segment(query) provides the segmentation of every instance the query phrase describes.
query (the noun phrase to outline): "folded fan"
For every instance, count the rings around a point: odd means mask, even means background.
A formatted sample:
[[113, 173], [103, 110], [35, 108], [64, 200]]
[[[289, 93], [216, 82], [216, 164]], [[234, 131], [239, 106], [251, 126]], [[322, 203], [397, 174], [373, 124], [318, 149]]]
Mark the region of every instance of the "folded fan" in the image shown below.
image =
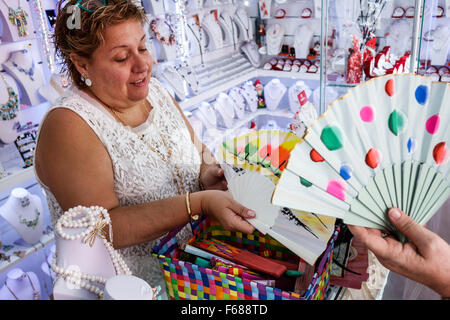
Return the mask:
[[[397, 232], [386, 216], [390, 207], [398, 207], [420, 224], [426, 223], [450, 195], [449, 178], [449, 153], [448, 149], [450, 109], [445, 106], [450, 96], [449, 84], [433, 82], [427, 78], [410, 74], [399, 74], [375, 78], [352, 89], [343, 97], [330, 104], [328, 110], [309, 128], [304, 140], [299, 142], [290, 154], [289, 160], [275, 189], [272, 200], [273, 204], [301, 210], [311, 211], [343, 219], [346, 223]], [[398, 233], [399, 237], [404, 240], [403, 236]]]

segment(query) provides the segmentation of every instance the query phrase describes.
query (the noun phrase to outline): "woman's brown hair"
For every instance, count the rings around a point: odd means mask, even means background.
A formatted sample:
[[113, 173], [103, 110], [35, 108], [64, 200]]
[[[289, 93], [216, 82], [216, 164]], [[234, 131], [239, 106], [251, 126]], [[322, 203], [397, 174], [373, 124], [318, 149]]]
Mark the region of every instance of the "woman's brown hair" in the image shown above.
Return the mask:
[[56, 54], [62, 61], [62, 71], [66, 72], [76, 86], [80, 89], [86, 87], [81, 74], [77, 70], [71, 59], [71, 54], [75, 54], [81, 57], [90, 59], [94, 51], [104, 42], [103, 33], [107, 27], [114, 25], [133, 19], [142, 23], [147, 22], [145, 13], [142, 8], [137, 7], [131, 0], [70, 0], [68, 1], [59, 1], [57, 17], [54, 29], [53, 40], [55, 47]]

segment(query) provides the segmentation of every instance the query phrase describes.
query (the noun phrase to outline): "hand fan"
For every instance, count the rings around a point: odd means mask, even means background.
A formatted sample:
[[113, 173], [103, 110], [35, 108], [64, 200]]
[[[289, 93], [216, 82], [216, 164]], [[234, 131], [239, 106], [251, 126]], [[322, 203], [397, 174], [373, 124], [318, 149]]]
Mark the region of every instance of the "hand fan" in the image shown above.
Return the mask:
[[352, 89], [343, 97], [333, 102], [328, 109], [309, 129], [303, 141], [299, 142], [291, 153], [286, 167], [273, 194], [272, 203], [300, 210], [311, 211], [343, 219], [345, 223], [387, 230], [398, 234], [400, 239], [405, 240], [390, 223], [386, 213], [390, 207], [398, 207], [420, 224], [426, 223], [450, 195], [449, 181], [448, 146], [450, 109], [443, 106], [449, 101], [450, 93], [448, 84], [431, 81], [427, 78], [410, 74], [398, 74], [374, 78]]

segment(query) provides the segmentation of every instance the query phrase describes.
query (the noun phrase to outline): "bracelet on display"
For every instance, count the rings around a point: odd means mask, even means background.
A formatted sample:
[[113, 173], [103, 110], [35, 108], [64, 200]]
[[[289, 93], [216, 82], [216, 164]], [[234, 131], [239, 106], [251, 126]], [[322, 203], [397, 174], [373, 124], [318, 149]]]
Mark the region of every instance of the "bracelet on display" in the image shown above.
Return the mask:
[[301, 13], [301, 18], [305, 19], [313, 17], [312, 16], [312, 10], [309, 8], [304, 8]]
[[278, 9], [275, 13], [275, 18], [280, 19], [285, 18], [286, 14], [286, 11], [283, 9], [282, 8]]

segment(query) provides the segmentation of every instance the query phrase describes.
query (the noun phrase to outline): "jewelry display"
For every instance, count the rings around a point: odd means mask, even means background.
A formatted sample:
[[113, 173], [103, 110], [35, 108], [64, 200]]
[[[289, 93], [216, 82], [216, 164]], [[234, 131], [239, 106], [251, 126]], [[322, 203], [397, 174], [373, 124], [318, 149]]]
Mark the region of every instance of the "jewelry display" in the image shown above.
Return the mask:
[[309, 54], [311, 44], [313, 39], [314, 33], [312, 29], [309, 25], [305, 24], [302, 24], [297, 27], [295, 32], [294, 39], [295, 56], [297, 59], [302, 58], [306, 58]]
[[235, 114], [239, 120], [240, 119], [244, 118], [245, 114], [245, 101], [243, 97], [240, 92], [240, 89], [237, 87], [233, 87], [235, 88], [230, 89], [228, 93], [228, 95], [234, 103], [235, 113]]
[[28, 28], [27, 30], [28, 20], [27, 22], [28, 15], [22, 7], [21, 8], [20, 0], [18, 0], [17, 10], [11, 7], [7, 4], [5, 0], [2, 0], [4, 4], [8, 9], [8, 18], [12, 25], [13, 25], [17, 26], [19, 37], [24, 37], [28, 35]]
[[160, 292], [161, 288], [160, 286], [153, 288], [144, 280], [132, 275], [117, 275], [110, 278], [106, 281], [104, 291], [103, 300], [160, 300], [161, 296], [158, 297], [158, 293]]
[[199, 107], [195, 110], [193, 112], [194, 116], [202, 121], [203, 124], [207, 130], [212, 128], [216, 128], [217, 126], [217, 117], [215, 109], [208, 102], [204, 101], [203, 101]]
[[269, 110], [273, 111], [273, 110], [277, 109], [284, 95], [287, 90], [286, 86], [278, 79], [275, 78], [268, 82], [264, 88], [264, 97], [267, 108]]
[[[161, 24], [161, 19], [153, 19], [150, 23], [150, 29], [153, 33], [155, 38], [166, 45], [174, 45], [175, 43], [175, 34], [173, 28], [169, 25], [165, 19]], [[163, 22], [168, 27], [170, 34], [169, 36], [162, 36], [158, 30], [161, 26]]]
[[259, 67], [261, 63], [261, 56], [258, 50], [258, 46], [256, 45], [255, 41], [252, 40], [244, 44], [241, 48], [241, 49], [244, 53], [250, 62], [254, 67]]
[[276, 10], [275, 15], [274, 17], [278, 19], [281, 19], [285, 17], [286, 15], [286, 10], [285, 10], [281, 8], [280, 8]]
[[312, 10], [309, 8], [304, 8], [301, 13], [301, 18], [306, 19], [311, 18], [312, 14]]
[[5, 300], [39, 300], [41, 295], [41, 290], [38, 278], [33, 272], [25, 272], [19, 268], [15, 268], [8, 272], [4, 285], [0, 290], [0, 299]]
[[175, 70], [179, 73], [189, 86], [195, 95], [198, 93], [200, 88], [199, 89], [200, 84], [196, 75], [192, 67], [185, 61], [183, 63], [175, 67]]
[[450, 28], [446, 25], [440, 25], [433, 30], [428, 33], [425, 33], [424, 38], [427, 37], [431, 41], [432, 41], [430, 58], [432, 65], [446, 65], [447, 61], [447, 58], [450, 46]]
[[202, 24], [202, 28], [205, 32], [208, 39], [206, 48], [210, 51], [218, 50], [223, 47], [223, 42], [222, 31], [219, 25], [216, 20], [214, 13], [207, 13], [203, 18]]
[[53, 29], [56, 22], [56, 11], [53, 9], [49, 9], [51, 10], [45, 10], [46, 15], [49, 23], [49, 27], [52, 29]]
[[237, 9], [233, 18], [235, 22], [238, 27], [239, 33], [239, 37], [240, 41], [248, 41], [253, 38], [253, 31], [251, 21], [247, 14], [246, 9], [241, 7]]
[[[78, 206], [67, 210], [58, 220], [55, 226], [55, 231], [62, 240], [68, 240], [71, 245], [75, 241], [80, 246], [86, 248], [85, 245], [89, 248], [93, 248], [97, 239], [102, 240], [100, 246], [104, 247], [108, 254], [116, 275], [121, 274], [131, 275], [131, 272], [120, 254], [115, 250], [105, 234], [104, 228], [112, 224], [107, 209], [97, 206], [86, 207]], [[76, 287], [82, 288], [94, 294], [101, 300], [104, 293], [103, 288], [107, 280], [104, 276], [85, 273], [78, 269], [58, 266], [58, 256], [67, 254], [59, 249], [64, 249], [62, 242], [57, 242], [57, 250], [53, 259], [51, 268], [55, 273], [57, 278], [60, 278]], [[84, 229], [83, 231], [74, 233], [76, 229]]]
[[265, 19], [270, 18], [271, 12], [271, 0], [259, 0], [258, 2], [259, 6], [259, 10], [261, 19]]
[[283, 26], [281, 24], [275, 23], [268, 27], [266, 36], [267, 44], [267, 51], [268, 55], [278, 55], [281, 49], [283, 43], [285, 31]]
[[221, 92], [216, 99], [214, 105], [214, 109], [216, 110], [218, 117], [217, 116], [218, 121], [218, 125], [225, 128], [232, 128], [233, 124], [233, 120], [235, 115], [233, 104], [233, 102], [230, 97], [226, 94]]
[[255, 87], [252, 82], [253, 81], [246, 81], [241, 87], [240, 93], [243, 97], [244, 98], [246, 103], [245, 108], [246, 111], [252, 112], [256, 111], [258, 107], [258, 101], [257, 92]]
[[295, 112], [299, 111], [303, 105], [307, 102], [312, 92], [310, 88], [302, 81], [298, 81], [288, 89], [288, 94], [290, 111], [295, 114]]
[[49, 83], [39, 88], [39, 94], [52, 104], [54, 104], [56, 101], [65, 91], [70, 85], [70, 83], [66, 76], [61, 74], [52, 74]]
[[238, 36], [237, 31], [238, 31], [234, 21], [233, 20], [229, 13], [225, 11], [224, 11], [222, 12], [221, 12], [218, 18], [218, 23], [219, 25], [222, 29], [224, 33], [224, 46], [234, 45], [233, 46], [233, 48], [236, 49], [236, 45], [238, 42]]
[[17, 117], [17, 113], [19, 110], [19, 97], [14, 90], [8, 83], [5, 76], [4, 76], [2, 72], [0, 72], [0, 77], [4, 83], [8, 98], [4, 104], [2, 100], [1, 102], [0, 115], [0, 120], [11, 120]]
[[175, 94], [182, 100], [186, 99], [185, 98], [185, 91], [183, 83], [184, 83], [183, 78], [180, 73], [175, 70], [175, 68], [171, 66], [166, 66], [161, 76], [165, 82], [167, 82], [175, 92]]
[[191, 35], [195, 38], [194, 39], [193, 41], [189, 41], [190, 45], [190, 50], [192, 55], [200, 55], [202, 65], [204, 64], [203, 57], [205, 51], [206, 45], [206, 40], [204, 36], [203, 35], [203, 30], [201, 26], [198, 21], [198, 16], [194, 16], [187, 19], [187, 24], [188, 30], [191, 32], [187, 33]]
[[12, 190], [10, 195], [6, 202], [0, 207], [0, 214], [18, 233], [25, 242], [29, 244], [35, 244], [41, 239], [44, 221], [42, 211], [43, 213], [43, 208], [41, 200], [39, 197], [30, 193], [25, 188], [16, 188]]

